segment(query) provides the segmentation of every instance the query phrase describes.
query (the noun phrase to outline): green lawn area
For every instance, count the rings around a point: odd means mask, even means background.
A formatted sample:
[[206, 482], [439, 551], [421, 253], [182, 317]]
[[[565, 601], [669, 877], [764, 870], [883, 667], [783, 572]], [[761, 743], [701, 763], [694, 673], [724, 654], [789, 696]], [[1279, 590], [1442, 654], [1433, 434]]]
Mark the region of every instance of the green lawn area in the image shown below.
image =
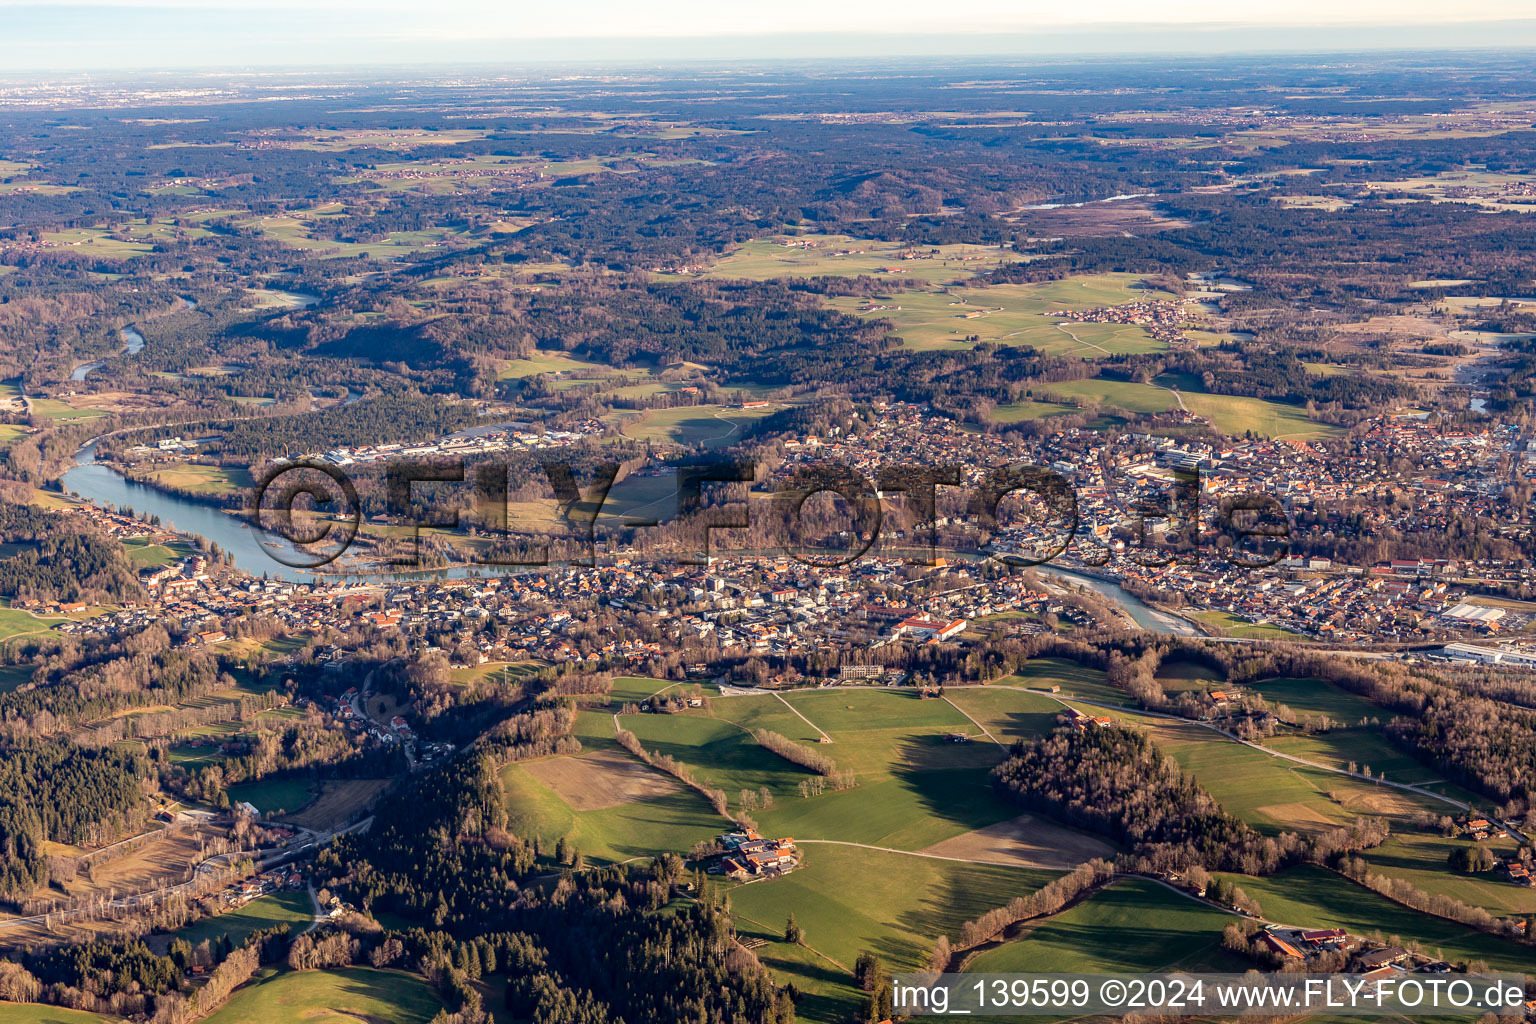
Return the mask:
[[[731, 723], [745, 730], [766, 729], [807, 745], [819, 745], [820, 733], [773, 695], [754, 695], [719, 698], [712, 698], [710, 702], [711, 713], [715, 718]], [[835, 757], [832, 747], [821, 747], [822, 752]]]
[[649, 714], [627, 716], [621, 721], [624, 727], [635, 734], [647, 750], [657, 755], [669, 755], [693, 767], [699, 781], [710, 787], [725, 790], [733, 807], [738, 804], [740, 790], [767, 787], [779, 801], [800, 800], [797, 790], [799, 782], [813, 774], [772, 753], [755, 742], [748, 732], [730, 722], [690, 713], [673, 715]]
[[1029, 661], [1016, 673], [991, 681], [990, 686], [1015, 686], [1036, 689], [1043, 689], [1055, 685], [1061, 688], [1060, 696], [1073, 696], [1115, 705], [1131, 705], [1131, 699], [1125, 692], [1107, 684], [1104, 672], [1066, 659], [1056, 658], [1040, 658]]
[[506, 767], [501, 774], [513, 834], [527, 837], [538, 836], [552, 843], [563, 836], [589, 860], [612, 863], [669, 852], [685, 853], [696, 843], [711, 839], [730, 826], [695, 791], [685, 789], [650, 799], [593, 810], [577, 811], [519, 763]]
[[93, 419], [108, 415], [104, 410], [89, 408], [77, 408], [64, 401], [56, 399], [36, 398], [31, 401], [34, 412], [47, 417], [58, 423]]
[[1306, 636], [1270, 623], [1254, 623], [1219, 610], [1192, 611], [1192, 616], [1207, 625], [1214, 627], [1222, 634], [1247, 639], [1298, 641], [1306, 641], [1310, 639]]
[[[1220, 430], [1230, 435], [1240, 435], [1250, 430], [1268, 438], [1321, 438], [1338, 434], [1337, 428], [1307, 419], [1301, 407], [1240, 396], [1215, 395], [1186, 391], [1181, 393], [1186, 407], [1192, 412], [1208, 419]], [[1045, 390], [1048, 395], [1083, 399], [1120, 407], [1134, 413], [1157, 413], [1177, 408], [1178, 400], [1173, 392], [1153, 385], [1102, 378], [1050, 384]]]
[[[945, 737], [952, 732], [966, 733], [981, 740], [980, 731], [952, 706], [942, 700], [919, 700], [914, 693], [873, 688], [786, 693], [788, 704], [835, 739], [831, 744], [817, 744], [820, 734], [774, 696], [710, 698], [710, 707], [675, 715], [639, 714], [621, 720], [653, 754], [668, 755], [691, 767], [701, 783], [724, 791], [735, 808], [744, 789], [756, 792], [766, 787], [775, 799], [772, 809], [751, 811], [766, 832], [803, 838], [847, 841], [917, 850], [959, 834], [1017, 816], [1018, 811], [994, 795], [988, 774], [1002, 756], [992, 743], [954, 744]], [[856, 788], [801, 797], [798, 785], [813, 774], [758, 745], [749, 733], [753, 728], [766, 728], [817, 748], [858, 777]], [[612, 721], [604, 712], [582, 712], [574, 731], [588, 749], [611, 743]], [[648, 689], [645, 680], [615, 683], [633, 699]]]
[[188, 550], [182, 544], [166, 545], [150, 543], [146, 538], [131, 538], [123, 541], [124, 546], [135, 566], [141, 568], [166, 566], [178, 562], [188, 554]]
[[[1017, 254], [992, 247], [966, 244], [920, 247], [914, 251], [933, 258], [903, 260], [900, 255], [911, 247], [898, 243], [852, 238], [848, 236], [811, 234], [793, 236], [794, 245], [786, 245], [784, 237], [751, 240], [717, 261], [703, 276], [759, 280], [786, 277], [884, 275], [890, 267], [893, 282], [947, 283], [968, 278], [1021, 259]], [[685, 280], [694, 275], [656, 275], [662, 280]]]
[[12, 665], [10, 666], [0, 666], [0, 694], [8, 693], [30, 680], [36, 667], [32, 665]]
[[[1460, 874], [1449, 869], [1447, 859], [1452, 850], [1472, 846], [1470, 839], [1456, 837], [1448, 838], [1404, 826], [1381, 845], [1362, 854], [1375, 872], [1405, 879], [1420, 890], [1447, 895], [1470, 905], [1484, 907], [1496, 915], [1536, 913], [1536, 889], [1504, 881], [1500, 870], [1473, 875]], [[1501, 836], [1475, 845], [1488, 848], [1501, 858], [1512, 856], [1517, 848], [1513, 839]]]
[[[764, 829], [778, 835], [857, 842], [916, 851], [953, 836], [1018, 816], [1018, 809], [1000, 800], [991, 789], [989, 771], [1001, 760], [1002, 752], [954, 707], [941, 700], [919, 700], [915, 694], [879, 689], [803, 691], [785, 695], [795, 709], [834, 738], [833, 744], [816, 746], [845, 770], [856, 772], [859, 786], [806, 799], [793, 790], [772, 809], [756, 816]], [[982, 741], [965, 744], [951, 743], [948, 733], [965, 733]], [[799, 772], [788, 781], [798, 783]]]
[[863, 1008], [868, 995], [855, 986], [851, 972], [842, 970], [805, 946], [783, 942], [783, 930], [737, 920], [738, 933], [744, 941], [763, 940], [768, 944], [754, 948], [753, 952], [779, 984], [792, 983], [802, 994], [795, 1007], [795, 1020], [807, 1024], [844, 1024]]
[[190, 463], [152, 470], [149, 474], [151, 482], [166, 488], [188, 491], [193, 493], [224, 496], [249, 489], [252, 483], [248, 473], [242, 469], [229, 469]]
[[1404, 943], [1418, 941], [1427, 952], [1436, 952], [1452, 961], [1485, 960], [1493, 969], [1529, 973], [1532, 962], [1531, 950], [1467, 928], [1450, 921], [1415, 912], [1324, 869], [1304, 865], [1267, 878], [1228, 876], [1259, 903], [1265, 919], [1290, 925], [1314, 928], [1341, 927], [1354, 934], [1379, 937]]
[[988, 418], [995, 423], [1014, 423], [1068, 413], [1076, 411], [1074, 407], [1057, 403], [1027, 400], [999, 405], [994, 407]]
[[122, 1019], [111, 1015], [101, 1015], [42, 1004], [0, 1002], [0, 1024], [99, 1024], [110, 1021], [118, 1021]]
[[[804, 944], [836, 963], [802, 957], [775, 965], [779, 979], [800, 982], [802, 976], [821, 983], [851, 970], [861, 950], [876, 952], [893, 972], [921, 969], [939, 934], [956, 935], [962, 922], [1047, 884], [1056, 873], [1041, 870], [971, 865], [848, 847], [806, 846], [803, 868], [782, 878], [738, 886], [729, 891], [732, 912], [744, 936], [782, 937], [788, 915], [792, 912], [802, 930]], [[833, 1022], [843, 1019], [824, 1012], [832, 1007], [815, 1003], [796, 1016], [811, 1021]]]
[[256, 931], [280, 925], [289, 925], [290, 934], [302, 932], [314, 918], [312, 902], [306, 890], [281, 892], [258, 898], [238, 909], [198, 921], [172, 934], [189, 942], [194, 946], [206, 939], [215, 939], [226, 935], [237, 946], [243, 943], [248, 936]]
[[647, 410], [637, 419], [624, 425], [622, 431], [626, 436], [643, 441], [712, 446], [732, 443], [738, 439], [746, 426], [780, 409], [775, 405], [747, 409], [722, 405], [699, 405]]
[[1055, 699], [1039, 694], [989, 686], [985, 687], [946, 687], [945, 694], [947, 699], [984, 726], [993, 737], [1006, 744], [1018, 739], [1030, 739], [1047, 734], [1055, 728], [1055, 718], [1066, 710]]
[[1265, 834], [1274, 835], [1284, 831], [1318, 831], [1349, 824], [1360, 815], [1385, 814], [1403, 817], [1420, 810], [1443, 813], [1450, 807], [1428, 798], [1390, 789], [1328, 771], [1291, 763], [1245, 746], [1195, 724], [1148, 717], [1125, 711], [1112, 711], [1109, 715], [1150, 731], [1151, 740], [1197, 780], [1227, 811]]
[[[618, 372], [606, 365], [585, 361], [565, 353], [545, 350], [538, 350], [528, 358], [508, 360], [497, 373], [498, 379], [523, 378], [540, 374], [565, 373], [578, 373], [590, 375], [592, 379]], [[624, 370], [625, 375], [637, 375], [642, 371]]]
[[1219, 687], [1225, 680], [1224, 675], [1216, 669], [1203, 663], [1180, 658], [1165, 660], [1160, 664], [1155, 677], [1165, 692], [1172, 693], [1195, 691], [1203, 691]]
[[1238, 918], [1179, 895], [1149, 879], [1121, 879], [1087, 900], [1057, 916], [1029, 928], [1022, 937], [978, 956], [967, 968], [974, 973], [1048, 972], [1119, 973], [1180, 969], [1241, 972], [1253, 965], [1220, 947], [1224, 926]]
[[25, 610], [0, 607], [0, 641], [17, 636], [45, 631], [60, 623], [70, 620], [65, 616], [36, 616]]
[[115, 258], [130, 258], [153, 251], [153, 243], [146, 241], [128, 241], [111, 238], [106, 228], [70, 228], [55, 232], [44, 232], [43, 239], [60, 247], [73, 248], [79, 255]]
[[264, 814], [296, 811], [311, 800], [313, 793], [312, 786], [306, 781], [298, 779], [275, 778], [231, 786], [228, 791], [232, 802], [250, 802]]
[[268, 973], [263, 979], [238, 990], [224, 1006], [206, 1019], [209, 1024], [271, 1024], [275, 1022], [306, 1021], [336, 1024], [356, 1024], [361, 1021], [395, 1024], [427, 1024], [443, 1005], [424, 980], [408, 973], [354, 967], [336, 970]]
[[1363, 718], [1382, 717], [1387, 714], [1382, 708], [1365, 698], [1348, 692], [1319, 679], [1285, 677], [1260, 680], [1250, 686], [1272, 705], [1285, 704], [1300, 716], [1327, 717], [1340, 724], [1354, 725]]
[[[1360, 770], [1368, 767], [1373, 776], [1411, 785], [1440, 781], [1442, 777], [1436, 770], [1419, 762], [1386, 739], [1377, 728], [1352, 728], [1334, 730], [1309, 736], [1296, 732], [1284, 732], [1265, 740], [1264, 746], [1311, 761], [1346, 770], [1351, 762]], [[1454, 809], [1446, 805], [1447, 812]]]
[[1140, 288], [1142, 274], [1110, 273], [1075, 276], [1055, 281], [937, 289], [902, 287], [903, 274], [893, 275], [892, 291], [874, 298], [840, 297], [828, 301], [833, 308], [869, 319], [889, 319], [906, 346], [919, 349], [949, 349], [969, 347], [968, 337], [1001, 344], [1028, 345], [1050, 353], [1088, 357], [1166, 351], [1166, 344], [1153, 339], [1140, 325], [1072, 322], [1048, 315], [1063, 310], [1120, 305], [1140, 298], [1171, 299], [1170, 293]]

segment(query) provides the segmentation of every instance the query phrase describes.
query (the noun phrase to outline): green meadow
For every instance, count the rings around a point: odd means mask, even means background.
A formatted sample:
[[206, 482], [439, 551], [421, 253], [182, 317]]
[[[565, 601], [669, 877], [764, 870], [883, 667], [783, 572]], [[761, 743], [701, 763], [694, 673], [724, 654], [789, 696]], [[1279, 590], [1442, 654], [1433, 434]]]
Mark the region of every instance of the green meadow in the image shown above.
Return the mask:
[[[1021, 259], [1013, 252], [980, 245], [953, 245], [913, 247], [898, 243], [859, 239], [838, 235], [804, 235], [785, 238], [760, 239], [747, 242], [705, 270], [703, 276], [759, 280], [787, 277], [887, 275], [895, 282], [946, 283], [966, 279]], [[697, 275], [656, 275], [663, 280], [678, 280]], [[909, 249], [924, 258], [901, 259]]]
[[104, 1015], [69, 1009], [44, 1004], [0, 1002], [0, 1024], [102, 1024], [123, 1019], [110, 1015]]
[[237, 909], [212, 917], [205, 918], [172, 933], [173, 937], [183, 939], [195, 946], [205, 940], [215, 940], [225, 935], [237, 946], [243, 943], [248, 936], [257, 931], [284, 925], [288, 927], [290, 935], [295, 935], [307, 928], [313, 919], [313, 906], [308, 891], [287, 891], [258, 898]]
[[276, 778], [240, 784], [230, 787], [228, 792], [232, 802], [249, 802], [264, 814], [296, 811], [310, 801], [313, 795], [312, 787], [308, 782], [300, 779]]
[[694, 791], [685, 789], [648, 799], [592, 810], [577, 811], [523, 766], [515, 763], [504, 769], [501, 776], [509, 815], [509, 829], [515, 834], [553, 842], [563, 836], [590, 861], [616, 863], [668, 852], [685, 853], [698, 842], [711, 840], [731, 824], [714, 813], [708, 803]]
[[781, 406], [771, 404], [767, 406], [744, 409], [737, 406], [701, 405], [646, 410], [636, 418], [626, 420], [621, 429], [625, 435], [636, 440], [674, 444], [715, 446], [733, 443], [739, 440], [744, 429], [754, 422], [779, 410]]
[[1181, 391], [1177, 396], [1170, 390], [1150, 384], [1099, 378], [1052, 384], [1044, 390], [1044, 398], [1076, 399], [1119, 407], [1133, 413], [1147, 414], [1165, 412], [1179, 407], [1179, 397], [1190, 411], [1209, 420], [1225, 434], [1242, 435], [1248, 432], [1270, 438], [1313, 439], [1337, 435], [1337, 428], [1309, 420], [1301, 407], [1254, 398]]
[[1242, 972], [1253, 965], [1221, 949], [1222, 930], [1238, 918], [1179, 894], [1149, 879], [1131, 878], [1115, 882], [1083, 902], [1041, 923], [1026, 926], [1022, 936], [979, 955], [966, 968], [975, 973], [1055, 972], [1112, 973], [1164, 971], [1177, 969]]
[[356, 1024], [361, 1021], [395, 1024], [427, 1024], [442, 1008], [442, 1003], [423, 979], [414, 975], [356, 967], [323, 971], [267, 971], [262, 979], [237, 990], [224, 1006], [205, 1019], [210, 1024], [270, 1024], [281, 1021], [305, 1021], [323, 1024]]
[[1428, 952], [1437, 952], [1444, 957], [1456, 961], [1482, 960], [1493, 969], [1528, 973], [1532, 963], [1531, 950], [1455, 923], [1413, 911], [1321, 867], [1300, 866], [1269, 877], [1227, 876], [1258, 902], [1265, 919], [1293, 926], [1314, 928], [1343, 927], [1351, 933], [1402, 943], [1417, 942]]
[[[1447, 861], [1453, 850], [1474, 845], [1469, 838], [1448, 837], [1404, 826], [1381, 845], [1363, 853], [1372, 870], [1383, 875], [1404, 879], [1420, 890], [1448, 896], [1470, 905], [1483, 907], [1496, 915], [1536, 913], [1536, 888], [1516, 885], [1504, 879], [1500, 869], [1473, 875], [1457, 873], [1449, 869]], [[1488, 848], [1501, 859], [1513, 856], [1518, 848], [1516, 842], [1504, 834], [1476, 845]]]
[[1075, 276], [1056, 281], [938, 289], [893, 288], [890, 293], [871, 298], [841, 297], [830, 300], [831, 307], [868, 319], [888, 319], [907, 348], [946, 349], [969, 347], [975, 341], [1031, 346], [1049, 353], [1088, 358], [1165, 351], [1166, 344], [1152, 338], [1141, 326], [1130, 324], [1073, 322], [1049, 315], [1059, 311], [1120, 305], [1141, 299], [1172, 299], [1171, 293], [1141, 288], [1141, 275], [1116, 273]]
[[[728, 891], [731, 910], [744, 937], [782, 938], [786, 921], [792, 912], [803, 933], [803, 945], [821, 956], [798, 964], [777, 964], [779, 979], [799, 982], [800, 970], [817, 980], [824, 970], [846, 975], [864, 949], [876, 953], [893, 972], [923, 968], [939, 934], [957, 936], [961, 923], [1049, 883], [1056, 873], [1042, 870], [965, 864], [849, 847], [807, 845], [803, 868], [779, 879], [736, 886]], [[804, 1020], [832, 1022], [843, 1018], [805, 1012]]]

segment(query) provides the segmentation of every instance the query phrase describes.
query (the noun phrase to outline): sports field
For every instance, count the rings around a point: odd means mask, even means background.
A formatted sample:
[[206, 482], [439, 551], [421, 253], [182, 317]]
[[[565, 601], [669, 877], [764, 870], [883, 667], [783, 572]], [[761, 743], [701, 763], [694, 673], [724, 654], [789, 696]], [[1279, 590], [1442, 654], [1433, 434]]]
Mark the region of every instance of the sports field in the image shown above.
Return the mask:
[[228, 788], [230, 799], [234, 802], [249, 802], [264, 814], [273, 814], [283, 811], [297, 811], [313, 798], [314, 792], [309, 782], [299, 779], [276, 778], [240, 784]]
[[1146, 878], [1121, 879], [1083, 902], [1050, 919], [1026, 927], [1022, 937], [980, 955], [966, 967], [976, 973], [1050, 972], [1116, 973], [1181, 969], [1242, 972], [1253, 965], [1221, 949], [1222, 929], [1237, 918], [1182, 895]]

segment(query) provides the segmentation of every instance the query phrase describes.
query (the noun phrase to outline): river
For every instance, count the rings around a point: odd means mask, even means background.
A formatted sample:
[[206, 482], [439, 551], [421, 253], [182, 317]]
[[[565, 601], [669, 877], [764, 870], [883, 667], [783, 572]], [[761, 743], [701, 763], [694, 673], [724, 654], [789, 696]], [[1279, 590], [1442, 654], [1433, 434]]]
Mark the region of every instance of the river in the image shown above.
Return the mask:
[[[243, 518], [233, 516], [210, 505], [201, 504], [161, 490], [127, 480], [110, 467], [95, 460], [96, 441], [91, 441], [75, 455], [76, 465], [62, 476], [64, 488], [99, 505], [133, 510], [140, 517], [157, 516], [166, 528], [203, 537], [216, 544], [232, 556], [237, 567], [253, 576], [265, 575], [297, 582], [314, 581], [314, 574], [285, 566], [263, 548], [261, 537]], [[303, 550], [288, 544], [288, 560], [301, 561], [308, 557]]]
[[[145, 340], [141, 333], [133, 326], [129, 325], [119, 330], [119, 337], [124, 343], [123, 354], [132, 355], [140, 351], [144, 346]], [[103, 361], [99, 360], [85, 363], [75, 368], [68, 379], [77, 382], [85, 380], [86, 376], [101, 365]]]
[[[204, 537], [230, 554], [237, 568], [253, 576], [266, 576], [297, 582], [313, 582], [326, 578], [362, 582], [383, 582], [432, 577], [460, 577], [470, 574], [468, 567], [403, 574], [354, 574], [322, 576], [281, 564], [264, 546], [264, 537], [243, 519], [207, 505], [127, 480], [110, 467], [96, 461], [94, 440], [81, 449], [75, 457], [76, 465], [63, 475], [64, 488], [99, 505], [130, 509], [140, 516], [156, 515], [167, 528]], [[1150, 631], [1196, 636], [1199, 632], [1186, 621], [1153, 608], [1116, 584], [1053, 566], [1037, 566], [1035, 572], [1089, 588], [1122, 608], [1139, 626]], [[290, 561], [303, 561], [311, 557], [309, 549], [271, 539]], [[497, 570], [480, 569], [488, 574]]]
[[[263, 545], [265, 535], [258, 533], [244, 518], [231, 515], [217, 508], [126, 479], [111, 467], [96, 460], [96, 443], [93, 439], [75, 454], [76, 465], [62, 475], [62, 483], [66, 489], [98, 505], [130, 509], [142, 516], [155, 515], [169, 529], [204, 537], [230, 554], [238, 568], [253, 576], [268, 576], [298, 582], [313, 582], [318, 578], [314, 574], [282, 564]], [[288, 560], [303, 562], [313, 557], [309, 549], [285, 543], [275, 537], [270, 540]], [[362, 393], [349, 388], [343, 403], [349, 405], [361, 400]]]
[[1121, 607], [1139, 626], [1149, 631], [1191, 636], [1199, 635], [1199, 631], [1185, 620], [1153, 608], [1116, 584], [1068, 570], [1042, 565], [1034, 568], [1037, 573], [1054, 576], [1089, 588]]

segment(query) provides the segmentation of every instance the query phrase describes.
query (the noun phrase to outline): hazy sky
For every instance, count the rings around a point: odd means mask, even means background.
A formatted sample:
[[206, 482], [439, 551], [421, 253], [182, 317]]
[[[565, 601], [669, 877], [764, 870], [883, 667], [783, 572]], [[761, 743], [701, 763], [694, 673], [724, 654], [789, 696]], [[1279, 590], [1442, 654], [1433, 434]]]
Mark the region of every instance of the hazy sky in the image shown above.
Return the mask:
[[[408, 60], [574, 59], [584, 52], [573, 40], [602, 39], [593, 56], [649, 59], [751, 56], [751, 40], [762, 40], [762, 56], [898, 53], [955, 52], [1027, 53], [1034, 39], [1047, 51], [1095, 50], [1094, 39], [1108, 40], [1101, 49], [1188, 50], [1266, 49], [1291, 40], [1303, 48], [1450, 45], [1530, 45], [1536, 41], [1536, 7], [1531, 0], [1296, 0], [1232, 0], [1220, 5], [1207, 0], [964, 0], [955, 4], [922, 0], [341, 0], [56, 0], [41, 3], [0, 0], [0, 72], [50, 68], [99, 71], [119, 67], [315, 64]], [[699, 45], [703, 37], [732, 40], [722, 51]], [[1525, 21], [1514, 29], [1487, 23]], [[1266, 25], [1289, 31], [1271, 36]]]

